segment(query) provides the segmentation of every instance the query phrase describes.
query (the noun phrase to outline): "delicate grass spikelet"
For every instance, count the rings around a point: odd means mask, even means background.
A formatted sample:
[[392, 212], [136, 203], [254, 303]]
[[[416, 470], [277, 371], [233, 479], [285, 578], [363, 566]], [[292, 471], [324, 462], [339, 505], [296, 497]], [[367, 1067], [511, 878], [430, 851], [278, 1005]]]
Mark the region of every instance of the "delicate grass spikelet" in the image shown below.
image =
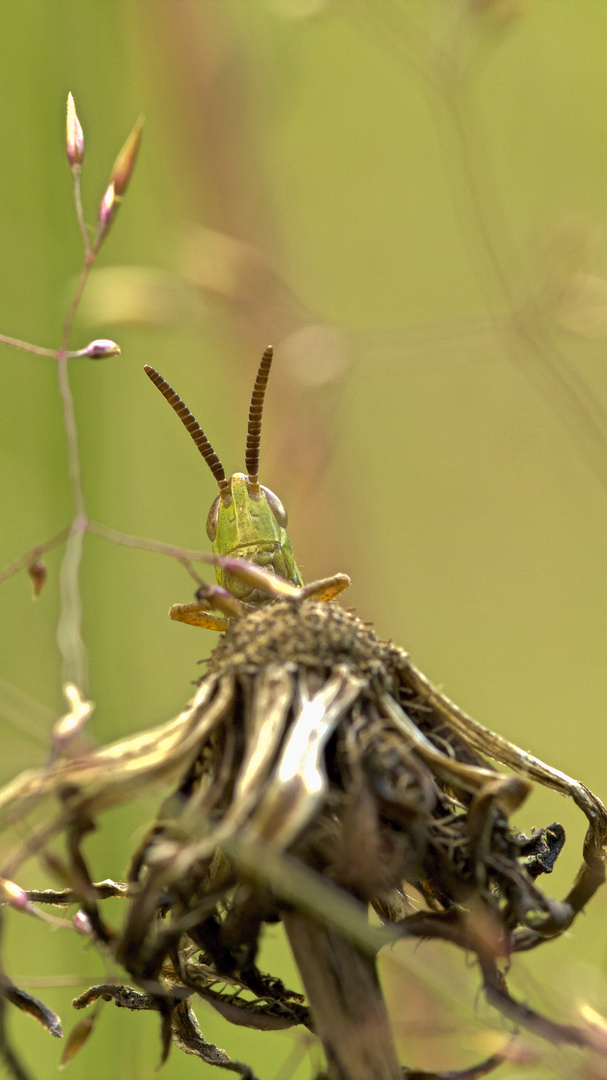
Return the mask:
[[69, 92], [67, 102], [66, 135], [66, 150], [68, 160], [72, 173], [80, 173], [84, 155], [84, 139], [83, 130], [78, 117], [72, 93]]
[[114, 185], [115, 197], [122, 198], [126, 192], [135, 166], [141, 140], [144, 118], [140, 115], [115, 160], [110, 177], [110, 182]]
[[140, 144], [143, 125], [143, 118], [139, 117], [127, 138], [114, 163], [110, 177], [110, 181], [99, 204], [95, 250], [99, 249], [114, 219], [115, 215], [129, 184], [136, 162]]

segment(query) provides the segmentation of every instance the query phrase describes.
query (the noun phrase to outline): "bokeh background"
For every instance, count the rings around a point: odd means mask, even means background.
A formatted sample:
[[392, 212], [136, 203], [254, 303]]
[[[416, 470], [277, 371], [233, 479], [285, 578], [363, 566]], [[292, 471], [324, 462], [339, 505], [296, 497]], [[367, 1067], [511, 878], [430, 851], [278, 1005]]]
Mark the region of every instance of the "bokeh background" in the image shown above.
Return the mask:
[[[607, 221], [607, 6], [586, 0], [108, 0], [0, 0], [0, 332], [55, 347], [82, 257], [63, 142], [65, 99], [71, 89], [85, 130], [84, 203], [91, 224], [117, 151], [140, 112], [147, 118], [137, 169], [73, 328], [73, 348], [99, 336], [120, 341], [121, 358], [71, 365], [88, 513], [108, 527], [190, 548], [206, 549], [205, 519], [215, 485], [180, 425], [142, 373], [144, 362], [156, 366], [192, 408], [230, 472], [243, 469], [247, 405], [259, 357], [269, 341], [276, 355], [266, 412], [260, 475], [289, 508], [292, 543], [306, 580], [346, 570], [354, 583], [343, 601], [410, 652], [418, 666], [479, 720], [607, 797], [607, 570], [607, 287], [603, 235]], [[90, 732], [99, 743], [160, 722], [180, 711], [214, 636], [168, 621], [169, 605], [191, 598], [192, 582], [177, 562], [87, 538], [82, 573], [84, 628], [95, 711]], [[0, 563], [5, 564], [68, 524], [71, 516], [62, 415], [53, 362], [1, 347]], [[49, 582], [36, 604], [24, 573], [0, 587], [2, 780], [46, 759], [49, 729], [64, 707], [57, 650], [59, 551], [48, 556]], [[581, 1003], [607, 1012], [607, 896], [600, 893], [566, 938], [514, 963], [516, 992], [556, 1015], [574, 1020]], [[407, 1063], [425, 1067], [468, 1064], [484, 1047], [467, 1029], [454, 968], [443, 968], [447, 1005], [440, 1019], [407, 974], [406, 952], [390, 962], [386, 983]], [[2, 954], [9, 972], [58, 1009], [69, 1031], [71, 997], [108, 974], [99, 958], [71, 935], [11, 915]], [[151, 1077], [159, 1055], [158, 1018], [105, 1007], [95, 1036], [69, 1067], [75, 1077]], [[205, 1035], [252, 1064], [262, 1078], [311, 1077], [320, 1062], [295, 1033], [268, 1035], [233, 1030], [202, 1006], [198, 1011]], [[579, 865], [585, 822], [575, 808], [555, 794], [537, 791], [517, 816], [522, 829], [562, 820], [569, 838], [549, 890], [561, 897]], [[97, 877], [119, 877], [157, 802], [113, 814], [87, 846]], [[31, 1020], [17, 1014], [10, 1027], [34, 1076], [54, 1076], [62, 1048]], [[263, 960], [292, 983], [296, 977], [277, 931], [270, 932]], [[198, 1075], [203, 1065], [174, 1051], [162, 1074], [169, 1080]], [[39, 885], [45, 873], [32, 865], [20, 882]], [[476, 975], [470, 972], [468, 1009], [474, 1025]]]

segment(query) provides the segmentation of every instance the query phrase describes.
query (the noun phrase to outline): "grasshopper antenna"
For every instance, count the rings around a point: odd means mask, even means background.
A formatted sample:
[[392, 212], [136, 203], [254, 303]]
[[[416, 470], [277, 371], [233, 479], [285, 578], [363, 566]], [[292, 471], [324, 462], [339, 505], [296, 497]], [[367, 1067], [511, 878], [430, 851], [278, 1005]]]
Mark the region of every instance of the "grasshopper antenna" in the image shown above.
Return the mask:
[[190, 434], [198, 449], [211, 470], [222, 494], [229, 491], [229, 484], [226, 478], [223, 466], [220, 460], [202, 429], [190, 411], [168, 383], [149, 365], [144, 365], [144, 370], [150, 379], [159, 390], [169, 403]]
[[265, 350], [260, 363], [254, 386], [250, 405], [245, 460], [247, 473], [251, 485], [258, 489], [259, 485], [258, 478], [259, 458], [262, 418], [264, 399], [273, 357], [273, 346], [268, 346]]

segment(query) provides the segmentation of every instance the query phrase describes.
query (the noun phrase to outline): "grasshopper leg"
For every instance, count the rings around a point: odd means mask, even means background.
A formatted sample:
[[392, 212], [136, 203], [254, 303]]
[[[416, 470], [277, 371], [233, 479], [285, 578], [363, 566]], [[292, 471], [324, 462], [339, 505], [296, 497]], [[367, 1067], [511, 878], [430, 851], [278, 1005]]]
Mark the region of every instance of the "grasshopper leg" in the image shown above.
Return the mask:
[[[202, 583], [196, 593], [195, 601], [185, 604], [174, 604], [169, 612], [170, 618], [203, 628], [223, 632], [227, 630], [229, 623], [229, 619], [241, 616], [245, 609], [239, 601], [224, 589], [219, 586]], [[209, 607], [216, 609], [218, 613], [208, 610]]]
[[[230, 619], [237, 618], [245, 612], [247, 607], [221, 587], [204, 585], [200, 587], [197, 593], [198, 600], [185, 604], [173, 604], [169, 613], [171, 619], [218, 632], [226, 632]], [[337, 574], [331, 577], [310, 583], [297, 591], [301, 598], [328, 601], [333, 599], [350, 584], [350, 578], [344, 574]], [[272, 593], [271, 580], [266, 585], [268, 593]], [[217, 608], [219, 613], [207, 610], [210, 606]]]
[[301, 597], [323, 601], [329, 601], [333, 599], [352, 582], [347, 574], [339, 573], [330, 577], [313, 582], [302, 587], [301, 592]]
[[225, 632], [229, 626], [228, 617], [205, 610], [202, 603], [197, 601], [185, 604], [174, 604], [168, 613], [171, 619], [218, 632]]

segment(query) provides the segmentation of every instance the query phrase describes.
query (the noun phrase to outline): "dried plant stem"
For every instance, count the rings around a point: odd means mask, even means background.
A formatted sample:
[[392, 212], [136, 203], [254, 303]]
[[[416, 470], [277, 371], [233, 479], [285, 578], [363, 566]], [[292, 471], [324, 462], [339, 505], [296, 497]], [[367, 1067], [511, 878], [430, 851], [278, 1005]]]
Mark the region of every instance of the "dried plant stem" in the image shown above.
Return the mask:
[[282, 912], [284, 927], [303, 981], [313, 1017], [315, 1030], [323, 1045], [327, 1060], [327, 1074], [331, 1080], [400, 1080], [401, 1072], [393, 1042], [391, 1028], [378, 980], [374, 958], [362, 952], [335, 932], [296, 912]]

